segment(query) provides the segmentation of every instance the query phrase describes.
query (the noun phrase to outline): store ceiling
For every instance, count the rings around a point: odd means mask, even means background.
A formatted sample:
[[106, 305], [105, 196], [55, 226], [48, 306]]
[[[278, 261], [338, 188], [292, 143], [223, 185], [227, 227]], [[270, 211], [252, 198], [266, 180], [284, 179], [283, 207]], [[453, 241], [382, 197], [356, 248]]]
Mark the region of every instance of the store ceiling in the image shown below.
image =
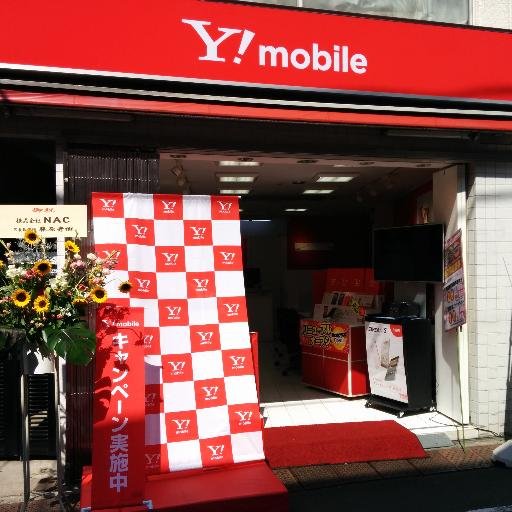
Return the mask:
[[[249, 188], [250, 193], [241, 197], [242, 218], [271, 218], [289, 215], [313, 215], [336, 216], [346, 212], [367, 211], [379, 203], [397, 201], [430, 180], [434, 171], [450, 166], [449, 162], [372, 160], [341, 160], [314, 158], [272, 157], [254, 157], [226, 155], [178, 154], [162, 153], [160, 163], [160, 193], [219, 194], [220, 188], [234, 189]], [[254, 183], [220, 184], [217, 177], [220, 173], [237, 175], [250, 174], [257, 175]], [[345, 174], [355, 174], [354, 180], [344, 183], [316, 183], [315, 178], [320, 174]], [[260, 166], [244, 167], [220, 167], [219, 162], [224, 160], [258, 162]], [[335, 188], [331, 194], [314, 196], [302, 194], [305, 189], [326, 189]], [[306, 212], [285, 212], [285, 208], [307, 208]]]

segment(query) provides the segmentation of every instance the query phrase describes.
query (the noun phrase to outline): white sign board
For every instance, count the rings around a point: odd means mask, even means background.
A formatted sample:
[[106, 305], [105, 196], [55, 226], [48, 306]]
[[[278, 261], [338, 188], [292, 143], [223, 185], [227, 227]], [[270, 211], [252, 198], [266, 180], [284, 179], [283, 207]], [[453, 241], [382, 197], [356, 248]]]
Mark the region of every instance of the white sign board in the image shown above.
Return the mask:
[[0, 205], [0, 238], [21, 238], [27, 228], [35, 229], [42, 237], [47, 238], [70, 237], [68, 238], [81, 237], [87, 237], [87, 205]]

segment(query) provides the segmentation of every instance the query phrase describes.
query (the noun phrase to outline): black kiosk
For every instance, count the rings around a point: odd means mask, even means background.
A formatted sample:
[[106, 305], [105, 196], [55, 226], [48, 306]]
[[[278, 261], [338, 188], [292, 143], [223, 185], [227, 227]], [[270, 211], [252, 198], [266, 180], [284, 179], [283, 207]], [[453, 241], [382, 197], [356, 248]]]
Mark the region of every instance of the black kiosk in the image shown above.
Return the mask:
[[[434, 369], [434, 331], [433, 320], [421, 317], [418, 305], [410, 302], [393, 302], [383, 309], [383, 315], [370, 315], [366, 317], [366, 342], [368, 369], [371, 394], [366, 406], [378, 405], [396, 410], [400, 416], [409, 411], [427, 410], [432, 408], [435, 402]], [[421, 224], [409, 226], [373, 229], [373, 256], [374, 278], [379, 281], [430, 283], [443, 282], [444, 225], [440, 224]]]
[[399, 316], [367, 315], [366, 320], [366, 342], [370, 388], [371, 393], [365, 406], [379, 406], [395, 410], [400, 418], [406, 412], [432, 409], [434, 405], [433, 374], [433, 327], [430, 320], [414, 316]]

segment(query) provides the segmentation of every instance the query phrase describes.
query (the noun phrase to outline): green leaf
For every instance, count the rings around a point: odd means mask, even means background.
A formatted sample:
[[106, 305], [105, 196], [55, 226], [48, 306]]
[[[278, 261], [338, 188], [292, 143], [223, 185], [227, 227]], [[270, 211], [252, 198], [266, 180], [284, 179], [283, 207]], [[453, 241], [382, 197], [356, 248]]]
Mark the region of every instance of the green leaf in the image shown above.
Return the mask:
[[68, 362], [81, 365], [87, 365], [91, 360], [94, 354], [96, 343], [95, 334], [89, 329], [80, 323], [70, 327], [57, 329], [58, 328], [48, 328], [44, 329], [43, 334], [44, 339], [48, 347], [61, 357], [66, 358]]

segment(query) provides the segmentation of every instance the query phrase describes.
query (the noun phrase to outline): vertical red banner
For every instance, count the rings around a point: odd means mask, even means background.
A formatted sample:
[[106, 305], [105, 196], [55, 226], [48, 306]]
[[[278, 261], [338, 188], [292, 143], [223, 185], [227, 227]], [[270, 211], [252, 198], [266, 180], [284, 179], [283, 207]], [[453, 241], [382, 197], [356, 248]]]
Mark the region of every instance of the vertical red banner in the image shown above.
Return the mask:
[[95, 366], [95, 377], [93, 417], [92, 480], [92, 510], [143, 504], [145, 480], [144, 468], [145, 404], [144, 351], [144, 309], [137, 307], [131, 308], [106, 305], [98, 309], [97, 320], [97, 346]]

